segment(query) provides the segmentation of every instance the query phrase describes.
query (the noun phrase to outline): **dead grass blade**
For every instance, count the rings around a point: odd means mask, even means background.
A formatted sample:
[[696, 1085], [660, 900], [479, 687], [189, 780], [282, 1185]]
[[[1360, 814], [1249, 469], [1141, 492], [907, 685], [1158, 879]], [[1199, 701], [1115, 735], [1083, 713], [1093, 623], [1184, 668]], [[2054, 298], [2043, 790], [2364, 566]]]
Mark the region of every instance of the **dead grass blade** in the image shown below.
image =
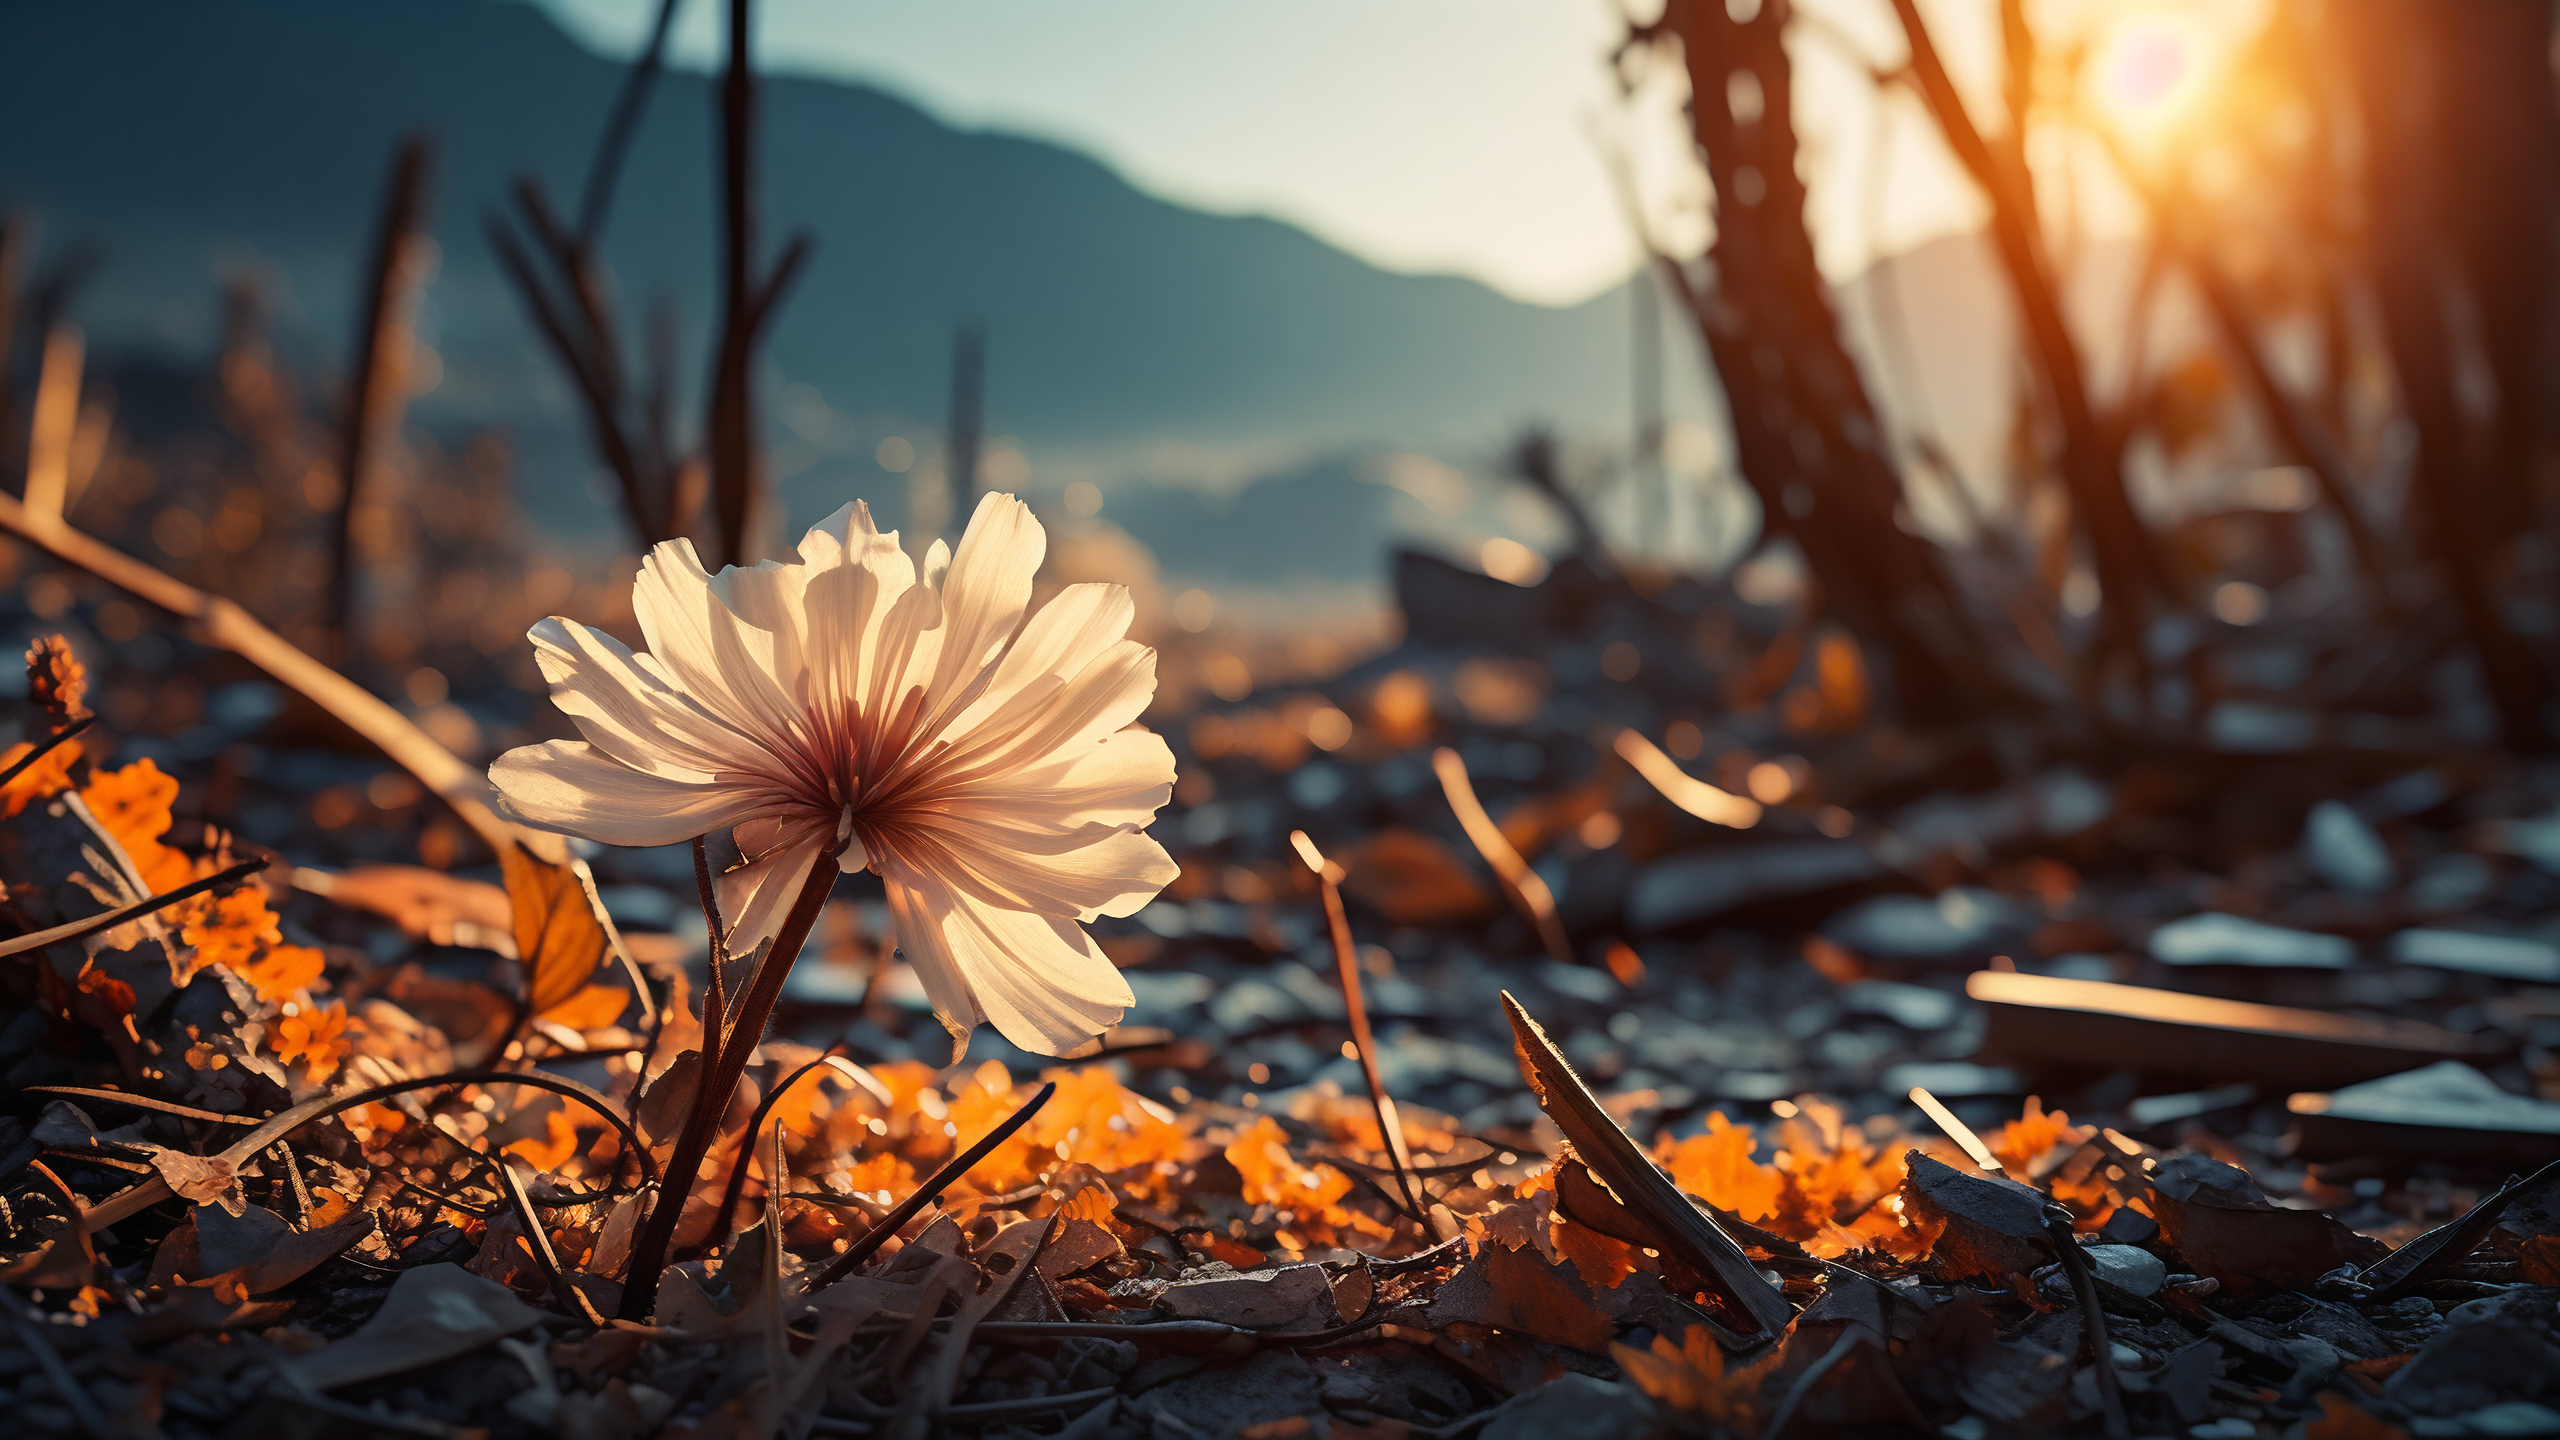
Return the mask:
[[2087, 1259], [2076, 1239], [2071, 1212], [2058, 1205], [2047, 1205], [2043, 1215], [2045, 1230], [2075, 1291], [2094, 1358], [2093, 1363], [2108, 1440], [2126, 1440], [2130, 1433], [2114, 1362], [2106, 1315]]
[[1426, 1196], [1417, 1179], [1393, 1098], [1385, 1088], [1376, 1060], [1377, 1050], [1369, 1022], [1356, 951], [1338, 885], [1344, 874], [1342, 867], [1323, 856], [1303, 830], [1291, 832], [1292, 847], [1319, 879], [1354, 1044], [1405, 1210], [1431, 1233], [1433, 1240], [1446, 1240], [1426, 1203]]
[[35, 516], [18, 498], [0, 494], [0, 526], [60, 560], [94, 575], [187, 622], [193, 639], [234, 652], [346, 724], [446, 803], [463, 822], [500, 854], [516, 846], [555, 863], [568, 858], [561, 837], [519, 826], [501, 817], [492, 806], [494, 792], [483, 770], [454, 755], [400, 711], [284, 639], [230, 600], [198, 590], [57, 520]]
[[605, 1319], [584, 1292], [569, 1280], [561, 1266], [542, 1219], [535, 1210], [519, 1176], [503, 1157], [487, 1157], [525, 1235], [529, 1248], [545, 1274], [554, 1293], [572, 1310], [583, 1315], [590, 1324], [600, 1329], [606, 1325]]
[[653, 1027], [657, 1024], [656, 1006], [641, 967], [629, 951], [616, 923], [606, 908], [591, 866], [582, 858], [572, 858], [569, 867], [578, 880], [611, 952], [624, 969], [640, 1006], [645, 1023]]
[[1975, 1132], [1925, 1088], [1913, 1087], [1907, 1097], [1961, 1147], [1980, 1169], [1995, 1174], [2005, 1174], [2005, 1169]]
[[107, 930], [158, 911], [199, 894], [233, 885], [266, 868], [265, 860], [249, 860], [159, 895], [95, 916], [23, 935], [0, 943], [0, 959]]
[[[537, 1071], [478, 1070], [404, 1079], [362, 1090], [315, 1097], [259, 1123], [251, 1133], [214, 1158], [236, 1167], [306, 1124], [343, 1111], [416, 1090], [473, 1084], [509, 1084], [544, 1089], [581, 1103], [615, 1128], [625, 1152], [636, 1157], [645, 1184], [657, 1184], [661, 1174], [630, 1120], [604, 1095], [574, 1080]], [[166, 1179], [155, 1179], [121, 1192], [82, 1212], [83, 1226], [92, 1233], [173, 1196]]]
[[1049, 1081], [1024, 1105], [974, 1145], [942, 1167], [821, 1271], [810, 1288], [819, 1288], [850, 1275], [906, 1223], [1037, 1114], [1056, 1093], [1056, 1082]]
[[1730, 793], [1687, 774], [1676, 762], [1646, 737], [1631, 728], [1619, 728], [1610, 743], [1614, 750], [1666, 799], [1680, 809], [1704, 821], [1737, 829], [1747, 829], [1757, 824], [1764, 810], [1757, 801]]
[[1520, 1069], [1547, 1114], [1557, 1123], [1586, 1167], [1614, 1193], [1614, 1197], [1653, 1237], [1657, 1246], [1708, 1279], [1735, 1312], [1757, 1326], [1763, 1339], [1776, 1336], [1794, 1317], [1785, 1299], [1760, 1274], [1736, 1243], [1680, 1191], [1607, 1112], [1534, 1019], [1506, 990], [1501, 997], [1514, 1032]]
[[1573, 952], [1559, 920], [1552, 892], [1488, 815], [1474, 791], [1464, 762], [1454, 749], [1443, 746], [1435, 750], [1431, 761], [1453, 811], [1472, 843], [1495, 872], [1511, 902], [1531, 921], [1551, 957], [1561, 964], [1575, 964]]
[[37, 392], [32, 412], [24, 495], [29, 510], [59, 524], [68, 498], [74, 434], [76, 427], [84, 348], [79, 331], [57, 323], [46, 336], [41, 357]]
[[[801, 1081], [821, 1069], [832, 1069], [885, 1106], [891, 1095], [877, 1078], [844, 1056], [829, 1053], [798, 1067], [761, 1100], [750, 1121], [746, 1134], [757, 1135], [782, 1097]], [[708, 1243], [722, 1243], [728, 1235], [743, 1193], [747, 1157], [742, 1149], [728, 1176], [722, 1199], [711, 1226]], [[768, 1186], [780, 1187], [788, 1179], [778, 1167], [768, 1171]], [[768, 1210], [782, 1196], [780, 1188], [769, 1193]]]
[[0, 788], [4, 788], [10, 782], [42, 760], [61, 744], [75, 737], [92, 726], [98, 717], [92, 714], [83, 716], [59, 729], [42, 741], [27, 755], [0, 771]]

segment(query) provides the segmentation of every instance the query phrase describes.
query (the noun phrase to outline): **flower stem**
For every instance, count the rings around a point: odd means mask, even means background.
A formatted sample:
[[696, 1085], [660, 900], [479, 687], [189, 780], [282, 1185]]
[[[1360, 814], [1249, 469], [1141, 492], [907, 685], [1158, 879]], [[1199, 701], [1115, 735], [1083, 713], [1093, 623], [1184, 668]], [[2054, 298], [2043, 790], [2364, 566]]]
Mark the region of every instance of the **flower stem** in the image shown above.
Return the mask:
[[[693, 1108], [668, 1160], [666, 1185], [655, 1199], [633, 1249], [618, 1312], [621, 1318], [643, 1322], [652, 1313], [661, 1269], [694, 1179], [698, 1177], [752, 1052], [778, 1000], [787, 974], [815, 925], [839, 871], [833, 856], [821, 853], [745, 992], [737, 1017], [715, 1059], [706, 1062]], [[706, 1046], [712, 1029], [706, 1022]]]

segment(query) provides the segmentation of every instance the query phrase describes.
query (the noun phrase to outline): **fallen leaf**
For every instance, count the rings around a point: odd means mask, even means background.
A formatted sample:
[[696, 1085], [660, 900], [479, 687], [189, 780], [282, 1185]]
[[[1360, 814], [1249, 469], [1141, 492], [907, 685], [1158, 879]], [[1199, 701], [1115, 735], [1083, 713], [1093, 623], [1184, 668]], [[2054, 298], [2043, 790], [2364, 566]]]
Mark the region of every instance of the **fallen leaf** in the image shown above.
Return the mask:
[[462, 1355], [537, 1325], [543, 1317], [501, 1285], [471, 1274], [455, 1263], [441, 1262], [402, 1271], [375, 1315], [352, 1334], [320, 1350], [282, 1360], [279, 1367], [294, 1383], [315, 1390], [325, 1390], [413, 1370]]
[[397, 865], [364, 865], [333, 874], [298, 870], [294, 884], [339, 904], [381, 915], [399, 926], [405, 934], [441, 945], [475, 944], [514, 936], [516, 912], [507, 889], [422, 867]]
[[152, 1164], [173, 1193], [198, 1205], [216, 1205], [236, 1215], [244, 1203], [233, 1164], [219, 1156], [209, 1158], [165, 1149], [153, 1153]]
[[577, 876], [567, 867], [544, 861], [515, 846], [501, 852], [517, 950], [523, 970], [527, 1007], [539, 1018], [578, 994], [602, 962], [608, 949], [605, 936]]
[[1654, 1247], [1698, 1271], [1737, 1313], [1742, 1322], [1774, 1335], [1792, 1319], [1792, 1310], [1731, 1239], [1689, 1200], [1611, 1117], [1525, 1009], [1507, 991], [1501, 996], [1513, 1029], [1519, 1066], [1544, 1111], [1555, 1121], [1582, 1160], [1651, 1236]]

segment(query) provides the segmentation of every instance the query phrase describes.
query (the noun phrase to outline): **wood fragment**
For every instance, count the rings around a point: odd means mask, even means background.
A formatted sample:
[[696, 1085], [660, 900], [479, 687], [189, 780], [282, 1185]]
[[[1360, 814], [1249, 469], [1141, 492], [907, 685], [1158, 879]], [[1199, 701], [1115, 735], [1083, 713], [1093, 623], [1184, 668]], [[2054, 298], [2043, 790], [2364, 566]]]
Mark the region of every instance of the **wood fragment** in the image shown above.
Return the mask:
[[1546, 1113], [1561, 1128], [1583, 1162], [1654, 1236], [1657, 1247], [1685, 1262], [1710, 1281], [1737, 1315], [1758, 1329], [1760, 1339], [1774, 1338], [1791, 1321], [1793, 1312], [1777, 1289], [1752, 1265], [1739, 1246], [1685, 1195], [1607, 1112], [1543, 1030], [1507, 990], [1501, 996], [1514, 1033], [1521, 1070]]

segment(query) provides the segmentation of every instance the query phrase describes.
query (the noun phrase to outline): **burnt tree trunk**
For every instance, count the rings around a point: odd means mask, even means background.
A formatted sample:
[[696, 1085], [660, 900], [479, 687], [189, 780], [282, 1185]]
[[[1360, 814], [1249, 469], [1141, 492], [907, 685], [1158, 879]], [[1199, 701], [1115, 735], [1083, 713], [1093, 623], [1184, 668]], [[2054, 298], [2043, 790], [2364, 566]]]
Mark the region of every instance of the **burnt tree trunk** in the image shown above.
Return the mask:
[[1767, 530], [1794, 538], [1829, 609], [1887, 656], [1899, 704], [1914, 722], [1944, 724], [2008, 705], [2017, 695], [1962, 606], [1936, 547], [1896, 522], [1903, 491], [1877, 413], [1843, 339], [1806, 225], [1791, 110], [1791, 66], [1781, 41], [1788, 14], [1784, 0], [1768, 0], [1743, 20], [1722, 0], [1672, 0], [1661, 23], [1682, 41], [1692, 92], [1692, 132], [1717, 198], [1716, 237], [1707, 255], [1713, 278], [1700, 286], [1674, 265], [1665, 266], [1693, 312], [1726, 395], [1740, 470], [1760, 501]]
[[[2540, 712], [2547, 685], [2541, 663], [2509, 624], [2495, 597], [2515, 540], [2533, 515], [2528, 455], [2539, 421], [2547, 372], [2541, 362], [2552, 234], [2553, 96], [2548, 51], [2552, 12], [2547, 0], [2484, 0], [2449, 7], [2397, 0], [2359, 0], [2334, 12], [2363, 126], [2368, 263], [2387, 346], [2416, 439], [2410, 495], [2430, 557], [2457, 607], [2509, 746], [2540, 749], [2549, 744]], [[2465, 373], [2488, 376], [2492, 395], [2462, 384]]]

